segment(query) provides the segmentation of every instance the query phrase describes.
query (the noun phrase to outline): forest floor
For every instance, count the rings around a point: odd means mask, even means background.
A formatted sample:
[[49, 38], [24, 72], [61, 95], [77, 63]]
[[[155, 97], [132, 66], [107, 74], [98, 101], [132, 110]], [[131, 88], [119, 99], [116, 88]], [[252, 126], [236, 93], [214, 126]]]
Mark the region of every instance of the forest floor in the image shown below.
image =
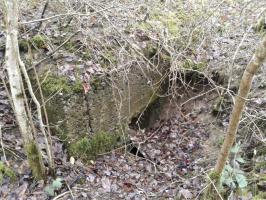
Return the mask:
[[[207, 97], [192, 101], [180, 110], [180, 102], [170, 103], [166, 103], [161, 114], [161, 118], [151, 129], [131, 131], [130, 137], [134, 147], [138, 148], [140, 155], [134, 155], [125, 150], [124, 146], [111, 152], [101, 156], [89, 165], [84, 165], [79, 159], [74, 163], [70, 163], [67, 153], [63, 147], [63, 143], [59, 141], [54, 141], [55, 160], [57, 168], [56, 173], [57, 177], [63, 178], [63, 186], [56, 192], [61, 195], [61, 199], [169, 199], [173, 199], [179, 196], [186, 199], [194, 199], [202, 193], [205, 186], [205, 178], [211, 168], [213, 167], [218, 150], [219, 145], [214, 146], [210, 146], [208, 139], [210, 135], [210, 128], [216, 119], [210, 113], [212, 108]], [[9, 199], [44, 199], [48, 196], [44, 191], [45, 186], [43, 181], [35, 182], [32, 178], [25, 159], [25, 155], [18, 155], [19, 148], [14, 153], [17, 158], [8, 161], [9, 164], [20, 176], [19, 182], [9, 184], [9, 179], [5, 179], [0, 190], [2, 197]], [[19, 134], [15, 135], [12, 128], [12, 136], [10, 133], [8, 140], [5, 136], [5, 144], [7, 147], [16, 146], [19, 141]], [[183, 98], [183, 101], [189, 98]]]
[[[54, 194], [49, 196], [46, 189], [53, 181], [49, 176], [48, 183], [34, 180], [31, 174], [22, 145], [22, 139], [19, 132], [12, 112], [4, 85], [0, 82], [0, 118], [2, 127], [1, 146], [1, 160], [7, 164], [16, 174], [16, 180], [12, 181], [10, 177], [4, 177], [1, 183], [0, 194], [0, 199], [118, 199], [197, 199], [203, 193], [207, 183], [206, 178], [208, 173], [214, 167], [227, 125], [232, 104], [232, 98], [218, 113], [213, 114], [213, 107], [217, 102], [219, 95], [214, 88], [203, 84], [184, 88], [180, 86], [179, 91], [188, 91], [180, 98], [168, 97], [160, 114], [159, 120], [149, 128], [131, 131], [130, 138], [132, 142], [131, 146], [138, 150], [135, 156], [127, 151], [127, 147], [123, 146], [101, 156], [87, 165], [77, 158], [71, 161], [62, 141], [53, 135], [53, 148], [56, 166], [56, 176], [61, 178], [62, 185]], [[221, 72], [226, 77], [231, 77], [231, 84], [232, 88], [236, 87], [244, 69], [252, 55], [259, 40], [259, 35], [255, 33], [252, 27], [256, 20], [258, 15], [266, 6], [263, 2], [258, 0], [251, 3], [224, 1], [217, 8], [219, 14], [211, 17], [215, 26], [211, 27], [210, 34], [204, 38], [210, 42], [207, 49], [197, 49], [196, 59], [209, 59], [207, 73]], [[266, 75], [264, 66], [254, 81], [253, 88], [246, 112], [241, 125], [241, 133], [252, 133], [247, 136], [242, 136], [243, 151], [262, 141], [265, 146], [265, 128], [258, 134], [249, 122], [257, 119], [259, 115], [265, 125], [266, 115]], [[253, 199], [250, 191], [245, 197], [231, 195], [231, 199]], [[0, 50], [0, 60], [4, 59], [4, 53]], [[4, 155], [4, 151], [7, 156], [7, 161]], [[265, 168], [260, 170], [265, 173]], [[44, 146], [43, 141], [39, 142]]]

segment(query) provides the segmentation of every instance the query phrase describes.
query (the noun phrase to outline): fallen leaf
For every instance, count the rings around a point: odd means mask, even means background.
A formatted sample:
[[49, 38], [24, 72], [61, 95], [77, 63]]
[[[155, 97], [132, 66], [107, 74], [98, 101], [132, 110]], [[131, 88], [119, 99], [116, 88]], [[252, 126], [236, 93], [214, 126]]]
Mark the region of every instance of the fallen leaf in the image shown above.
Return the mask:
[[75, 162], [75, 158], [71, 156], [70, 158], [70, 162], [73, 166]]
[[179, 192], [179, 197], [182, 198], [188, 199], [192, 199], [193, 195], [192, 194], [189, 190], [185, 189], [181, 189]]
[[132, 184], [128, 182], [124, 182], [123, 187], [124, 190], [128, 193], [133, 191], [133, 185]]
[[90, 87], [88, 83], [83, 83], [84, 94], [87, 94], [90, 89]]
[[101, 180], [102, 185], [103, 189], [107, 192], [111, 192], [111, 180], [110, 182], [109, 178], [105, 177], [104, 176]]

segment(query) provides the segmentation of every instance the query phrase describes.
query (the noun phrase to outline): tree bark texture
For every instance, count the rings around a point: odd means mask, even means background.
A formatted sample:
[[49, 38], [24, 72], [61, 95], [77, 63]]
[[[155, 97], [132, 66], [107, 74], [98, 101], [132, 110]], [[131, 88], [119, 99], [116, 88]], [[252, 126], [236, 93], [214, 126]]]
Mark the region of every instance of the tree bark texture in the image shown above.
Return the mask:
[[28, 160], [34, 176], [39, 179], [44, 178], [44, 166], [40, 152], [37, 144], [33, 136], [25, 106], [25, 101], [23, 93], [23, 83], [19, 66], [19, 55], [18, 38], [17, 40], [18, 32], [18, 4], [16, 0], [7, 0], [3, 3], [5, 4], [6, 20], [6, 53], [5, 57], [6, 61], [6, 67], [8, 75], [12, 99], [14, 107], [14, 111], [16, 118], [18, 124], [22, 135], [24, 146]]
[[253, 78], [256, 73], [261, 65], [262, 65], [266, 58], [266, 37], [265, 35], [261, 43], [258, 47], [255, 54], [253, 56], [251, 60], [247, 66], [245, 70], [241, 80], [239, 89], [238, 94], [236, 97], [235, 102], [231, 116], [224, 143], [223, 143], [216, 165], [214, 171], [218, 176], [220, 176], [223, 170], [225, 165], [231, 148], [235, 140], [236, 134], [238, 129], [241, 116], [245, 106], [246, 100], [250, 91], [250, 90], [252, 83]]

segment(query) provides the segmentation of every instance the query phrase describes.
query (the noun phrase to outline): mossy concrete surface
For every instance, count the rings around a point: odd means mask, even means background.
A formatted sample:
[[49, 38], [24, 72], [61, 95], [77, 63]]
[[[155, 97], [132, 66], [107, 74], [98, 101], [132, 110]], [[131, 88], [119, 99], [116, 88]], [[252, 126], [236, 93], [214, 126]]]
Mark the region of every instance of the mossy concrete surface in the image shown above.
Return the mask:
[[96, 133], [91, 137], [84, 136], [84, 137], [71, 144], [69, 149], [72, 155], [88, 162], [95, 159], [98, 155], [105, 153], [111, 150], [116, 147], [118, 140], [119, 142], [120, 135], [118, 134], [112, 134], [104, 132], [98, 132], [100, 133]]
[[65, 141], [69, 148], [72, 155], [81, 157], [85, 160], [94, 158], [98, 155], [110, 150], [115, 147], [117, 142], [126, 138], [127, 126], [133, 117], [135, 117], [147, 108], [157, 97], [157, 92], [160, 91], [160, 81], [167, 68], [153, 69], [146, 67], [141, 68], [133, 66], [126, 71], [117, 71], [99, 76], [95, 75], [90, 80], [90, 89], [88, 93], [84, 94], [82, 83], [78, 77], [74, 82], [69, 80], [67, 76], [60, 76], [53, 73], [47, 76], [45, 72], [40, 75], [42, 82], [42, 88], [45, 98], [48, 115], [53, 132], [59, 135], [61, 139]]

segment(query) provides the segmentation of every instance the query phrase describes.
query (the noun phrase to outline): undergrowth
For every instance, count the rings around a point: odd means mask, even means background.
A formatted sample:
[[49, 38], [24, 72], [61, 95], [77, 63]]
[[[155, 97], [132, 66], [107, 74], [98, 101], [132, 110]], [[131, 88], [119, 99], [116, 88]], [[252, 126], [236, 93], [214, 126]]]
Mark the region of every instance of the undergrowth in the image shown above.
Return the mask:
[[0, 183], [2, 182], [4, 178], [8, 177], [13, 181], [17, 180], [16, 179], [16, 175], [14, 171], [3, 163], [4, 162], [0, 161]]

